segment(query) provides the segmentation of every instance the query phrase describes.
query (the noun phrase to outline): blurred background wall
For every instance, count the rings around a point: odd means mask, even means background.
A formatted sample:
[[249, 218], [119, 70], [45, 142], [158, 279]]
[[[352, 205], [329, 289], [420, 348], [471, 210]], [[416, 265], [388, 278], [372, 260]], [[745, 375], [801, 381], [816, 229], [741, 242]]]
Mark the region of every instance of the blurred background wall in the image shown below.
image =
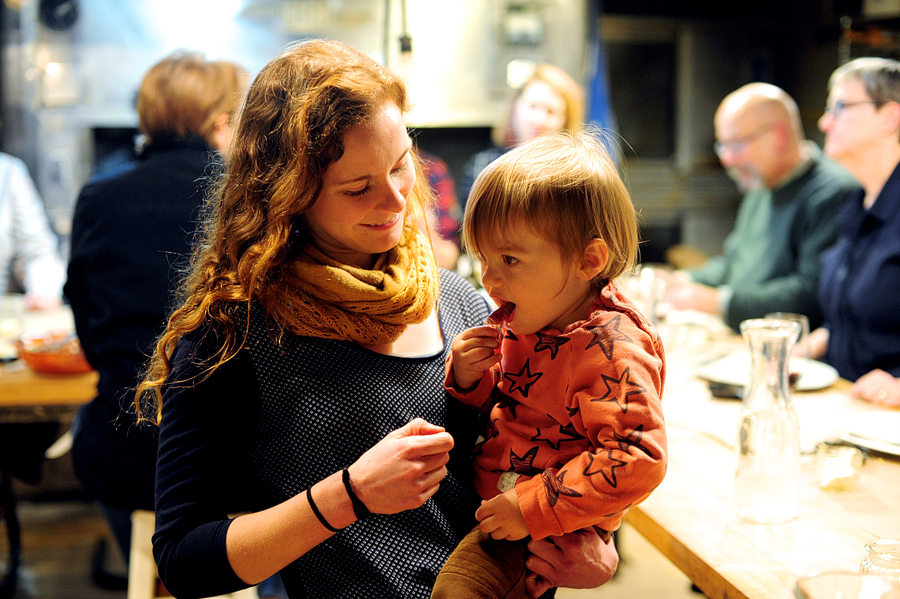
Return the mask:
[[202, 51], [209, 57], [235, 59], [254, 73], [288, 44], [310, 37], [334, 37], [364, 50], [408, 80], [415, 107], [408, 121], [420, 146], [444, 158], [456, 178], [467, 156], [490, 144], [490, 127], [502, 120], [522, 64], [541, 60], [559, 65], [582, 82], [595, 109], [590, 118], [619, 133], [623, 152], [623, 171], [642, 219], [645, 261], [659, 261], [665, 248], [680, 241], [717, 254], [733, 220], [739, 195], [714, 156], [712, 114], [723, 95], [751, 80], [767, 81], [783, 87], [797, 99], [809, 138], [822, 141], [815, 124], [825, 103], [827, 77], [838, 64], [857, 54], [896, 55], [900, 46], [897, 35], [900, 0], [757, 0], [751, 3], [651, 0], [4, 0], [0, 6], [2, 57], [0, 64], [0, 148], [26, 160], [65, 247], [76, 194], [88, 176], [132, 155], [136, 131], [135, 94], [144, 72], [154, 63], [178, 47]]

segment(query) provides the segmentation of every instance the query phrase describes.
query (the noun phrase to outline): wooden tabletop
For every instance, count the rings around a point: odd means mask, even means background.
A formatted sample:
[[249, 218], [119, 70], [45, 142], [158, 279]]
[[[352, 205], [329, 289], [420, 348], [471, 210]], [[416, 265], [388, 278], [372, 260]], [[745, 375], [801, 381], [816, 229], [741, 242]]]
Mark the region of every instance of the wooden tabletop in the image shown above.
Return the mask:
[[95, 396], [98, 377], [96, 372], [81, 374], [44, 374], [33, 371], [20, 360], [0, 367], [0, 407], [11, 407], [66, 405], [78, 405], [88, 402]]
[[[98, 376], [96, 372], [84, 374], [43, 374], [32, 371], [21, 359], [0, 365], [0, 422], [67, 419], [83, 404], [95, 398]], [[74, 324], [70, 310], [66, 305], [54, 310], [23, 312], [22, 333], [42, 330], [74, 330]]]
[[738, 518], [733, 508], [733, 485], [736, 460], [734, 449], [741, 407], [740, 401], [713, 398], [704, 382], [692, 376], [697, 363], [726, 347], [740, 347], [739, 337], [706, 339], [692, 345], [661, 326], [667, 354], [667, 376], [664, 400], [669, 442], [669, 465], [665, 481], [645, 502], [630, 510], [625, 519], [685, 573], [710, 599], [793, 599], [793, 587], [799, 577], [836, 570], [857, 571], [865, 553], [865, 543], [878, 538], [900, 538], [900, 461], [868, 456], [855, 490], [842, 493], [822, 490], [817, 486], [815, 448], [820, 441], [831, 438], [850, 421], [900, 419], [900, 412], [881, 408], [849, 396], [849, 383], [841, 381], [824, 390], [795, 393], [793, 399], [801, 425], [801, 505], [798, 520], [780, 525], [750, 524]]

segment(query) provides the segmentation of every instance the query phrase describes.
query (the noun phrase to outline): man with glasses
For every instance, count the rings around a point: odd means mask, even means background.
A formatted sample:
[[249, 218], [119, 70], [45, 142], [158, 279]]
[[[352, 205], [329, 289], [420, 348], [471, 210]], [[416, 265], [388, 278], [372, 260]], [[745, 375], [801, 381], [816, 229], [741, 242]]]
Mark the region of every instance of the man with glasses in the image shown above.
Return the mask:
[[696, 270], [675, 272], [667, 292], [667, 301], [676, 309], [692, 309], [721, 315], [727, 324], [736, 330], [742, 320], [762, 316], [770, 312], [805, 313], [814, 327], [822, 322], [822, 313], [816, 299], [820, 253], [835, 241], [837, 234], [836, 214], [858, 184], [843, 168], [823, 156], [815, 144], [805, 139], [796, 102], [782, 89], [766, 83], [750, 83], [726, 96], [715, 113], [716, 152], [724, 168], [744, 193], [733, 229], [725, 241], [723, 254], [712, 258]]

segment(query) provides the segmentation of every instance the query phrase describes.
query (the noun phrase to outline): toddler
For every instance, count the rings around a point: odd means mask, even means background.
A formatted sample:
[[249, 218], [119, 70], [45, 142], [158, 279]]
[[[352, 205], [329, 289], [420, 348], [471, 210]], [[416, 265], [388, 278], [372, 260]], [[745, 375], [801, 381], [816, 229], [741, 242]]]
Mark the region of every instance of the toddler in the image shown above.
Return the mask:
[[637, 251], [638, 236], [634, 207], [612, 159], [600, 141], [589, 132], [546, 134], [503, 155], [488, 166], [473, 184], [463, 224], [463, 243], [481, 262], [484, 288], [499, 307], [485, 325], [464, 331], [453, 342], [447, 366], [445, 387], [454, 398], [490, 414], [490, 425], [475, 450], [475, 486], [483, 502], [475, 514], [479, 524], [461, 543], [439, 574], [432, 598], [526, 597], [527, 536], [535, 540], [597, 525], [606, 539], [620, 524], [625, 510], [645, 499], [664, 477], [666, 466], [666, 437], [661, 402], [665, 373], [664, 351], [656, 330], [612, 282], [632, 267]]

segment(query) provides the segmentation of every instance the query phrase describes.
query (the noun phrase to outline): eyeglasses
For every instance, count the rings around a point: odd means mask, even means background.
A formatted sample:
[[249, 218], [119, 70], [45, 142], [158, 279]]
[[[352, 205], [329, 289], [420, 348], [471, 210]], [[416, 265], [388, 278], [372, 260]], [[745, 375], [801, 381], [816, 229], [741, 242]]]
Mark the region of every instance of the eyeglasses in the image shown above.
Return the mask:
[[714, 144], [714, 149], [717, 155], [722, 156], [725, 152], [729, 152], [735, 154], [742, 152], [754, 141], [776, 126], [773, 122], [762, 126], [756, 131], [743, 137], [728, 141], [716, 141]]
[[871, 104], [877, 107], [881, 105], [881, 103], [873, 100], [866, 100], [850, 102], [846, 102], [838, 100], [831, 105], [826, 105], [824, 112], [825, 115], [828, 115], [835, 119], [839, 118], [845, 109], [861, 105]]

